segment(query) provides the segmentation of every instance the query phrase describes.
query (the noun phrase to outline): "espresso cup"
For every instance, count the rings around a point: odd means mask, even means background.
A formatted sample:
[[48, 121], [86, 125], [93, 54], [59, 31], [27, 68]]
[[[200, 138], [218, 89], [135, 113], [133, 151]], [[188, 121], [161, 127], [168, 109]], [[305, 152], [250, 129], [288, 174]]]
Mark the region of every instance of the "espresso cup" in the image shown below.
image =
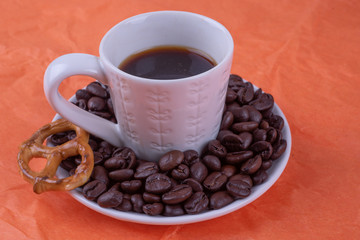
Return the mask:
[[[234, 43], [229, 31], [221, 24], [207, 17], [193, 13], [177, 11], [160, 11], [136, 15], [117, 24], [105, 34], [99, 46], [100, 57], [86, 54], [75, 53], [64, 55], [54, 60], [47, 68], [44, 78], [44, 90], [48, 101], [54, 110], [63, 117], [92, 134], [105, 140], [115, 146], [126, 146], [134, 150], [139, 158], [156, 162], [164, 153], [175, 149], [183, 151], [193, 149], [200, 152], [207, 142], [216, 138], [220, 126], [232, 61]], [[216, 66], [200, 74], [184, 78], [168, 80], [162, 80], [143, 78], [131, 75], [119, 69], [119, 65], [132, 54], [155, 47], [172, 45], [195, 49], [207, 54], [216, 61]], [[108, 86], [118, 124], [99, 117], [79, 108], [62, 97], [58, 90], [59, 86], [63, 80], [74, 75], [87, 75]]]

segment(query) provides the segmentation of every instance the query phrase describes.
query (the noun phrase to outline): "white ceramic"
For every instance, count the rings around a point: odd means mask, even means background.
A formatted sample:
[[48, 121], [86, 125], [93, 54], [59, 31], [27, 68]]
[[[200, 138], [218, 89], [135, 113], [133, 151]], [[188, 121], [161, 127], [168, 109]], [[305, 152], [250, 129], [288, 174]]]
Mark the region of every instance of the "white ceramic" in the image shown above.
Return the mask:
[[[219, 217], [235, 211], [251, 203], [262, 195], [275, 183], [283, 172], [288, 162], [290, 156], [292, 141], [289, 125], [285, 116], [276, 103], [273, 109], [274, 113], [281, 116], [284, 120], [284, 127], [282, 131], [283, 137], [287, 142], [287, 146], [286, 150], [280, 158], [273, 162], [272, 167], [266, 172], [269, 174], [269, 178], [263, 183], [252, 188], [252, 193], [247, 198], [234, 201], [234, 202], [218, 210], [211, 210], [195, 215], [186, 215], [173, 217], [155, 216], [148, 216], [148, 215], [131, 212], [122, 212], [117, 210], [104, 208], [100, 207], [96, 202], [89, 201], [84, 197], [79, 189], [72, 190], [70, 193], [76, 200], [93, 210], [105, 215], [121, 220], [138, 223], [156, 225], [165, 225], [186, 224], [204, 221]], [[68, 177], [67, 171], [59, 168], [57, 174], [59, 178]], [[61, 118], [57, 114], [54, 119], [55, 120]], [[257, 90], [258, 89], [255, 85], [253, 89]]]
[[[63, 117], [93, 134], [117, 146], [126, 145], [134, 150], [140, 158], [155, 161], [166, 152], [173, 149], [185, 150], [190, 149], [201, 150], [210, 139], [215, 137], [219, 129], [222, 114], [233, 55], [233, 41], [231, 35], [224, 26], [213, 20], [204, 16], [188, 12], [172, 11], [161, 11], [137, 15], [121, 22], [112, 28], [103, 38], [100, 45], [100, 57], [84, 54], [70, 54], [59, 57], [50, 64], [46, 71], [44, 78], [44, 90], [47, 98], [52, 107]], [[186, 78], [173, 80], [151, 80], [138, 77], [125, 73], [117, 68], [120, 63], [129, 56], [137, 52], [157, 46], [178, 45], [197, 49], [210, 55], [217, 63], [215, 67], [201, 74]], [[91, 76], [109, 86], [118, 125], [103, 119], [78, 108], [67, 102], [58, 92], [58, 87], [65, 78], [78, 74]]]

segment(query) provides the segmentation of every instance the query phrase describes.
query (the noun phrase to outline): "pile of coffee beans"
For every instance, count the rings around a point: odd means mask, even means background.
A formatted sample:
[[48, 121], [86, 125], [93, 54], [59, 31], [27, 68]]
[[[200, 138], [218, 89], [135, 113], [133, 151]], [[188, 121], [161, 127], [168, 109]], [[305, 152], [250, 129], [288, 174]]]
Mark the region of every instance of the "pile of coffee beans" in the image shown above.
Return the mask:
[[117, 122], [115, 117], [112, 103], [108, 89], [108, 87], [98, 82], [91, 82], [85, 89], [81, 89], [77, 90], [75, 95], [77, 100], [75, 104], [79, 107], [101, 117], [109, 120], [116, 123]]
[[[230, 77], [221, 127], [217, 138], [210, 141], [201, 154], [193, 150], [182, 151], [174, 150], [167, 153], [160, 158], [158, 162], [151, 162], [138, 159], [132, 149], [125, 147], [120, 148], [112, 146], [107, 142], [94, 136], [90, 136], [89, 144], [93, 150], [95, 166], [90, 179], [82, 188], [83, 196], [91, 201], [95, 201], [102, 207], [115, 209], [121, 211], [132, 211], [150, 215], [177, 216], [187, 214], [196, 214], [209, 210], [221, 208], [238, 199], [245, 198], [250, 195], [253, 186], [263, 183], [268, 177], [267, 171], [272, 165], [284, 152], [288, 143], [283, 139], [281, 131], [284, 125], [284, 120], [279, 116], [272, 113], [274, 102], [272, 95], [265, 93], [260, 89], [254, 91], [253, 85], [249, 82], [245, 82], [239, 75], [231, 75]], [[76, 91], [76, 105], [83, 109], [110, 120], [116, 122], [109, 93], [107, 87], [97, 82], [93, 82], [84, 89]], [[71, 131], [52, 135], [49, 140], [53, 145], [59, 145], [73, 138], [75, 133]], [[74, 156], [63, 161], [60, 165], [72, 175], [81, 160], [81, 156]]]

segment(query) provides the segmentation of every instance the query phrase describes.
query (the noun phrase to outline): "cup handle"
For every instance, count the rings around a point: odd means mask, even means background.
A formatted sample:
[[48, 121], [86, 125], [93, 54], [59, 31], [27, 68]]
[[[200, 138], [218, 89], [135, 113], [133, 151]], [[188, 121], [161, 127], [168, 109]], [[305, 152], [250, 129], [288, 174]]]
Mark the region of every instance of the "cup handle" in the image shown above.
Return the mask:
[[58, 90], [60, 85], [63, 80], [71, 76], [78, 75], [86, 75], [94, 78], [105, 84], [107, 80], [100, 63], [98, 57], [87, 54], [74, 53], [70, 54], [64, 55], [54, 60], [48, 67], [44, 76], [44, 90], [46, 97], [52, 108], [64, 118], [92, 134], [105, 140], [115, 146], [123, 146], [120, 135], [120, 131], [117, 124], [90, 113], [74, 105], [62, 97]]

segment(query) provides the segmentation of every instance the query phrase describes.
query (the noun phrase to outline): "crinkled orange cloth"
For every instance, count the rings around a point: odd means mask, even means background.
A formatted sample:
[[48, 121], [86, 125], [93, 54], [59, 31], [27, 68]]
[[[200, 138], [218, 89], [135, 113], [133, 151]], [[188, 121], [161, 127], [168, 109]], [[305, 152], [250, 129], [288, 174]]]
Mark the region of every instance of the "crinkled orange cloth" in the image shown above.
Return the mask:
[[[360, 93], [360, 1], [323, 0], [279, 1], [265, 0], [194, 0], [190, 1], [158, 0], [149, 1], [129, 0], [45, 1], [1, 0], [0, 5], [0, 190], [0, 239], [89, 239], [302, 239], [360, 239]], [[172, 226], [151, 226], [120, 221], [100, 214], [82, 205], [65, 192], [49, 192], [38, 195], [33, 192], [31, 186], [19, 176], [16, 158], [19, 145], [41, 126], [51, 121], [55, 113], [46, 100], [43, 90], [43, 74], [48, 64], [58, 56], [73, 52], [80, 52], [98, 55], [98, 47], [102, 37], [113, 25], [133, 15], [156, 10], [181, 10], [199, 13], [219, 21], [229, 29], [235, 41], [234, 61], [232, 71], [272, 94], [286, 116], [292, 131], [293, 146], [288, 165], [283, 174], [270, 190], [248, 206], [222, 217], [195, 224]], [[82, 77], [72, 77], [62, 84], [61, 91], [68, 98], [92, 79]]]

